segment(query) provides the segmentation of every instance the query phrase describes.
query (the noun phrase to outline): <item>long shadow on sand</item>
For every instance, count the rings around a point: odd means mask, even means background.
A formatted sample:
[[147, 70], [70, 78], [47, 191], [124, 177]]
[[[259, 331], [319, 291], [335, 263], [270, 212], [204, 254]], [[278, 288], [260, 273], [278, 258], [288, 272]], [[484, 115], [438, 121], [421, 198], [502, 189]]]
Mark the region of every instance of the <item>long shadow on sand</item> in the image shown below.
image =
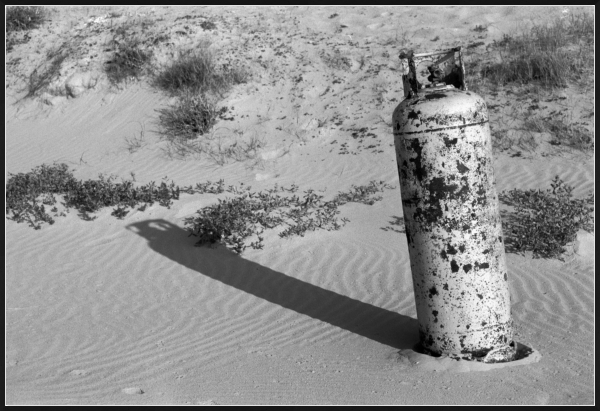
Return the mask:
[[412, 348], [418, 340], [418, 324], [416, 319], [380, 308], [316, 286], [244, 259], [223, 247], [213, 248], [193, 246], [193, 239], [188, 238], [188, 232], [170, 222], [160, 219], [132, 223], [127, 228], [146, 239], [151, 249], [177, 263], [220, 282], [285, 308], [357, 334], [398, 349]]

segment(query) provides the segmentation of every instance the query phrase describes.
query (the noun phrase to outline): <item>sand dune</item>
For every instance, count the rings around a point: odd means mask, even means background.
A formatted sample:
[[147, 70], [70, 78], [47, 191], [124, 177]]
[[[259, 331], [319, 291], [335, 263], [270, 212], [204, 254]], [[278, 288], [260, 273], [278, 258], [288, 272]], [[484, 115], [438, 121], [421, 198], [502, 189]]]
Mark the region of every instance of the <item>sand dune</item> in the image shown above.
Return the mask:
[[[516, 341], [534, 349], [536, 354], [520, 364], [484, 364], [429, 357], [412, 351], [419, 338], [406, 238], [401, 228], [402, 208], [390, 120], [393, 109], [403, 97], [397, 54], [404, 46], [425, 50], [479, 41], [475, 25], [490, 25], [483, 41], [488, 44], [513, 29], [562, 13], [563, 8], [495, 7], [282, 7], [194, 8], [172, 7], [108, 8], [52, 8], [52, 22], [32, 33], [32, 39], [7, 55], [7, 60], [21, 59], [7, 70], [6, 107], [6, 172], [26, 172], [43, 163], [68, 163], [78, 179], [96, 178], [100, 173], [126, 179], [133, 173], [139, 185], [167, 177], [182, 186], [223, 179], [226, 185], [251, 185], [253, 191], [296, 183], [301, 191], [313, 189], [329, 199], [342, 190], [376, 180], [392, 185], [373, 206], [349, 202], [339, 210], [350, 222], [340, 231], [317, 231], [287, 240], [266, 232], [264, 250], [248, 249], [241, 257], [223, 247], [196, 247], [184, 228], [183, 219], [231, 194], [184, 195], [168, 209], [156, 204], [118, 220], [102, 209], [95, 221], [84, 221], [74, 211], [39, 230], [6, 220], [5, 332], [6, 404], [594, 404], [594, 236], [581, 232], [580, 251], [563, 262], [510, 253], [506, 254]], [[142, 81], [115, 91], [102, 79], [101, 46], [106, 37], [102, 17], [112, 10], [125, 12], [121, 19], [153, 20], [148, 33], [169, 33], [175, 48], [192, 46], [205, 37], [229, 60], [247, 62], [254, 72], [251, 82], [237, 86], [221, 103], [233, 109], [234, 120], [218, 122], [215, 133], [228, 141], [258, 135], [266, 143], [256, 160], [219, 165], [205, 157], [169, 159], [157, 129], [157, 111], [173, 100]], [[594, 187], [594, 160], [577, 154], [544, 155], [524, 150], [494, 152], [497, 190], [545, 188], [557, 174], [581, 197]], [[19, 78], [39, 65], [43, 56], [33, 53], [67, 40], [76, 42], [80, 55], [67, 63], [57, 85], [81, 71], [99, 76], [99, 84], [74, 98], [53, 95], [24, 99]], [[349, 60], [343, 69], [330, 68], [323, 56], [335, 49]], [[124, 141], [143, 131], [145, 145], [131, 153]], [[210, 18], [218, 29], [206, 32], [196, 25]], [[169, 54], [164, 50], [156, 57], [166, 62]]]

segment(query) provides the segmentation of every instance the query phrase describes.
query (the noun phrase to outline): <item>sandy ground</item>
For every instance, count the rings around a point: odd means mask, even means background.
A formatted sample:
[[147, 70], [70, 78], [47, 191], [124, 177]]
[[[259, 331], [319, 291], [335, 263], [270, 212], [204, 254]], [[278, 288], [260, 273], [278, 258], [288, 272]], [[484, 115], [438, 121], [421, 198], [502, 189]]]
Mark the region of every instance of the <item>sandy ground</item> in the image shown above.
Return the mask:
[[[340, 209], [349, 222], [341, 231], [320, 231], [286, 240], [267, 234], [264, 251], [249, 249], [240, 257], [224, 248], [197, 248], [183, 227], [183, 218], [229, 194], [184, 195], [169, 209], [156, 205], [118, 220], [103, 209], [95, 221], [84, 221], [73, 212], [38, 231], [12, 221], [6, 221], [5, 328], [6, 404], [594, 404], [594, 236], [582, 232], [578, 251], [564, 262], [508, 253], [507, 262], [517, 341], [537, 350], [535, 358], [508, 366], [474, 364], [418, 355], [411, 350], [419, 339], [406, 238], [397, 225], [402, 213], [390, 114], [403, 96], [397, 54], [404, 46], [424, 51], [481, 41], [488, 44], [515, 29], [563, 13], [563, 8], [487, 7], [282, 7], [278, 8], [156, 7], [122, 8], [52, 8], [52, 21], [31, 33], [31, 40], [8, 53], [6, 92], [6, 173], [26, 172], [43, 163], [66, 162], [80, 179], [95, 178], [101, 173], [130, 179], [132, 172], [139, 184], [168, 177], [181, 186], [223, 179], [227, 185], [250, 184], [255, 191], [295, 183], [303, 190], [313, 189], [330, 198], [338, 192], [376, 179], [396, 187], [382, 193], [383, 199], [371, 206], [351, 202]], [[170, 50], [191, 47], [208, 38], [224, 60], [243, 62], [254, 71], [252, 81], [235, 87], [222, 101], [234, 119], [217, 123], [216, 132], [225, 142], [259, 136], [265, 143], [256, 159], [219, 165], [205, 157], [169, 158], [156, 130], [157, 111], [174, 100], [141, 81], [118, 89], [109, 87], [102, 72], [107, 26], [127, 21], [149, 22], [146, 35], [167, 34], [171, 41], [156, 57], [168, 62]], [[594, 159], [574, 153], [548, 153], [542, 144], [538, 150], [495, 150], [497, 190], [543, 188], [557, 174], [581, 196], [594, 187]], [[75, 98], [54, 92], [23, 100], [22, 83], [33, 69], [43, 64], [47, 50], [67, 43], [75, 51], [53, 86], [75, 85]], [[503, 96], [485, 96], [496, 124], [510, 120], [517, 103]], [[580, 116], [594, 100], [568, 88], [556, 103]], [[138, 150], [129, 150], [125, 141], [143, 131], [144, 143]], [[341, 68], [327, 64], [336, 49], [345, 59]], [[211, 20], [217, 29], [204, 31], [198, 24]], [[123, 11], [122, 17], [106, 18], [110, 11]], [[98, 80], [94, 87], [82, 87], [86, 79]], [[489, 28], [483, 33], [472, 30], [477, 24]]]

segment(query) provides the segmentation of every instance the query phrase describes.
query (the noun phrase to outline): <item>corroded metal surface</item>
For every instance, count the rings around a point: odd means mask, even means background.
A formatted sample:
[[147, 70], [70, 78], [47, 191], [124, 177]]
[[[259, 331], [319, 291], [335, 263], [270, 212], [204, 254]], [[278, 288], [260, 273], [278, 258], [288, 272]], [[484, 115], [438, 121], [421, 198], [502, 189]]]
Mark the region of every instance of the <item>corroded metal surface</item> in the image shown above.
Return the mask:
[[419, 325], [421, 347], [430, 352], [468, 359], [482, 359], [492, 351], [496, 352], [495, 361], [506, 352], [505, 361], [509, 361], [513, 336], [504, 248], [492, 162], [492, 151], [487, 109], [483, 99], [472, 93], [447, 86], [420, 90], [418, 95], [404, 100], [396, 109], [393, 116], [396, 153]]

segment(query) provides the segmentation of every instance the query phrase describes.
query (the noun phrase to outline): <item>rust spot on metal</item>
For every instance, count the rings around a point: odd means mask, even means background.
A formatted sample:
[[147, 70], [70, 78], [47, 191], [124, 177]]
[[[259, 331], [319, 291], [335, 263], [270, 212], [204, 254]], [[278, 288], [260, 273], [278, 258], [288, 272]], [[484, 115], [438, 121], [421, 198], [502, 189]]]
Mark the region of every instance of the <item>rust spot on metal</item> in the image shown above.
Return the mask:
[[451, 269], [453, 273], [455, 273], [459, 271], [459, 266], [454, 259], [453, 261], [452, 259], [451, 264]]
[[464, 174], [469, 171], [471, 170], [463, 164], [463, 163], [459, 161], [461, 160], [457, 160], [457, 168], [459, 172], [459, 173]]
[[444, 143], [447, 148], [449, 148], [457, 144], [458, 138], [449, 139], [448, 137], [444, 137]]
[[418, 180], [422, 181], [425, 176], [426, 178], [426, 170], [422, 166], [422, 157], [421, 159], [422, 152], [422, 148], [420, 144], [418, 138], [411, 141], [410, 148], [416, 153], [416, 157], [409, 160], [409, 161], [414, 163], [415, 167], [415, 174]]
[[432, 298], [432, 296], [437, 295], [438, 295], [438, 292], [435, 286], [434, 286], [429, 289], [429, 298]]
[[430, 93], [426, 95], [425, 94], [425, 99], [429, 100], [445, 98], [446, 96], [446, 94], [440, 93]]
[[447, 253], [453, 255], [457, 254], [458, 253], [456, 249], [450, 244], [448, 244], [447, 249]]

